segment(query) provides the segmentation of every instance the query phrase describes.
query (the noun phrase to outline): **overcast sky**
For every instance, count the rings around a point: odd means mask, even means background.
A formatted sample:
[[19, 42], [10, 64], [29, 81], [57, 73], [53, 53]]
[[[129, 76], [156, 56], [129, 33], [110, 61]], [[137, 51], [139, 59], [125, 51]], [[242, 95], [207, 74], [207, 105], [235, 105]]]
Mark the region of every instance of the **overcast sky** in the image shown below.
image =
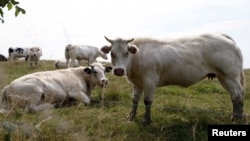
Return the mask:
[[8, 56], [8, 47], [25, 47], [40, 46], [43, 50], [43, 54], [42, 59], [64, 59], [64, 50], [66, 45], [70, 43], [75, 44], [90, 45], [98, 47], [108, 44], [104, 37], [104, 35], [112, 39], [118, 37], [129, 38], [143, 36], [160, 38], [163, 37], [185, 35], [206, 32], [221, 32], [232, 36], [242, 51], [244, 59], [244, 68], [250, 68], [250, 37], [250, 0], [122, 0], [32, 0], [17, 0], [21, 3], [18, 5], [26, 10], [26, 15], [21, 14], [17, 17], [14, 16], [14, 9], [10, 11], [4, 8], [5, 13], [4, 17], [5, 23], [0, 25], [0, 53]]

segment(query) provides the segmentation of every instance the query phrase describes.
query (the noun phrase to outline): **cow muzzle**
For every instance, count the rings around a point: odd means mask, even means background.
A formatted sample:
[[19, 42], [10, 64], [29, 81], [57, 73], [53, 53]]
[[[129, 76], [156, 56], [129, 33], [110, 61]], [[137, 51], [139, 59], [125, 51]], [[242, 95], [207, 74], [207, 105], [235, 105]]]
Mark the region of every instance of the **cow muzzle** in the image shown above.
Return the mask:
[[122, 68], [115, 68], [114, 71], [114, 75], [119, 76], [123, 76], [124, 74], [124, 69]]
[[100, 84], [101, 82], [101, 87], [106, 87], [107, 86], [109, 81], [107, 80], [109, 79], [103, 78], [105, 79], [101, 79]]

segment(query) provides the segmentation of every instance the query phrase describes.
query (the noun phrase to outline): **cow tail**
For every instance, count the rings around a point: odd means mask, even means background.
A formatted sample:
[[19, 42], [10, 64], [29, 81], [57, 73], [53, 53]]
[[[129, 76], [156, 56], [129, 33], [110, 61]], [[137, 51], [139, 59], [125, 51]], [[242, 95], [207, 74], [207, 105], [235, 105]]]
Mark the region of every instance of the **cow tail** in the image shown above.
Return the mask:
[[244, 90], [245, 90], [245, 83], [246, 83], [244, 71], [243, 69], [240, 75], [241, 79], [240, 77], [240, 82]]
[[[243, 89], [245, 90], [245, 83], [246, 83], [244, 70], [243, 67], [242, 65], [241, 69], [240, 76], [240, 82]], [[242, 63], [240, 64], [243, 65], [243, 57], [240, 49], [236, 46], [236, 54], [239, 60], [238, 61]]]
[[[239, 48], [240, 47], [237, 47], [236, 43], [233, 39], [233, 38], [228, 35], [224, 34], [221, 34], [221, 35], [230, 40], [234, 43], [236, 50], [236, 54], [238, 57], [240, 62], [243, 62], [243, 57], [241, 52]], [[244, 69], [242, 68], [240, 75], [240, 82], [243, 89], [245, 92], [245, 84], [246, 82], [245, 78]]]
[[2, 91], [1, 97], [1, 101], [0, 106], [2, 108], [7, 106], [7, 103], [8, 101], [6, 89], [4, 88]]

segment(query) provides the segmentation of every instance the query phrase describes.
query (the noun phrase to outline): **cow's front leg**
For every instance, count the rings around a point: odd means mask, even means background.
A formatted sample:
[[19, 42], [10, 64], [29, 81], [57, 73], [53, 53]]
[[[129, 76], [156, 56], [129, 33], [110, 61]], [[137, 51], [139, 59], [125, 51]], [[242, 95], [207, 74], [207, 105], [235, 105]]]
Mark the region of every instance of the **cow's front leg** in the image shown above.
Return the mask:
[[130, 121], [134, 121], [136, 114], [139, 101], [142, 93], [142, 89], [134, 85], [133, 88], [133, 97], [132, 101], [133, 103], [130, 113], [127, 117], [128, 120]]
[[[84, 104], [89, 105], [90, 103], [90, 99], [87, 95], [87, 94], [78, 89], [73, 89], [73, 90], [68, 92], [67, 94], [67, 98], [69, 101], [68, 105], [69, 103], [69, 105], [74, 104]], [[73, 102], [75, 103], [72, 103]]]

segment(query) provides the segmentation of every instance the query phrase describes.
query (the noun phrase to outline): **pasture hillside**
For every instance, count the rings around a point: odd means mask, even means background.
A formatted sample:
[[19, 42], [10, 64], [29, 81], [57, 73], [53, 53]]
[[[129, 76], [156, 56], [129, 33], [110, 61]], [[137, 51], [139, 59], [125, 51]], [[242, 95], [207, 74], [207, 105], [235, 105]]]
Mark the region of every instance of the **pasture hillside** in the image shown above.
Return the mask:
[[[59, 141], [118, 141], [122, 140], [127, 141], [189, 141], [207, 141], [207, 126], [210, 124], [232, 124], [230, 119], [232, 111], [232, 105], [230, 95], [222, 88], [217, 79], [213, 80], [205, 80], [188, 88], [183, 88], [175, 86], [162, 87], [157, 89], [152, 106], [152, 117], [153, 123], [148, 126], [143, 126], [140, 121], [143, 117], [144, 110], [143, 97], [138, 108], [137, 119], [133, 122], [127, 122], [126, 117], [130, 110], [132, 103], [131, 96], [132, 88], [125, 77], [119, 77], [107, 74], [110, 81], [109, 86], [103, 90], [98, 87], [93, 91], [91, 104], [88, 106], [80, 105], [68, 107], [62, 107], [58, 109], [46, 111], [38, 113], [25, 113], [20, 109], [14, 109], [6, 114], [0, 114], [0, 140], [9, 141]], [[13, 80], [27, 74], [39, 71], [55, 70], [54, 61], [50, 61], [42, 60], [40, 68], [30, 68], [28, 62], [18, 62], [14, 63], [8, 62], [0, 62], [0, 90]], [[250, 90], [247, 86], [244, 107], [244, 124], [249, 124], [250, 116]], [[245, 69], [246, 81], [246, 86], [250, 85], [250, 70]], [[101, 100], [101, 92], [105, 93], [104, 104]]]

